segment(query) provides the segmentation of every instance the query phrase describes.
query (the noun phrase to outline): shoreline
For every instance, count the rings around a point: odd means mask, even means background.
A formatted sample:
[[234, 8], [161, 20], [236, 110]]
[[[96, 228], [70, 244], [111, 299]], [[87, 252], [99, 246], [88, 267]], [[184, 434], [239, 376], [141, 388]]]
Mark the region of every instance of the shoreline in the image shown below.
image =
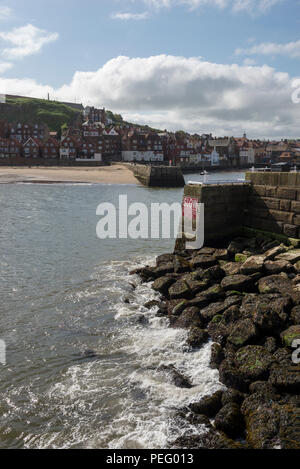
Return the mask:
[[[169, 449], [300, 449], [299, 414], [300, 369], [298, 361], [293, 361], [293, 341], [300, 338], [300, 250], [266, 238], [235, 238], [229, 244], [225, 242], [223, 247], [205, 247], [194, 252], [183, 251], [160, 255], [156, 259], [156, 268], [147, 266], [132, 272], [139, 275], [143, 282], [153, 282], [151, 289], [161, 294], [159, 301], [149, 302], [146, 307], [158, 306], [157, 316], [168, 318], [170, 328], [188, 329], [187, 345], [191, 351], [199, 350], [212, 340], [210, 367], [219, 371], [219, 381], [226, 388], [204, 397], [179, 410], [177, 417], [199, 428], [205, 426], [205, 431], [183, 434], [169, 442]], [[185, 388], [194, 387], [189, 379], [171, 364], [165, 367], [173, 378], [175, 386]]]
[[122, 165], [114, 165], [110, 166], [77, 168], [47, 167], [0, 167], [0, 184], [14, 184], [18, 183], [45, 184], [84, 184], [88, 183], [93, 184], [115, 184], [126, 185], [130, 184], [137, 185], [141, 185], [130, 170]]

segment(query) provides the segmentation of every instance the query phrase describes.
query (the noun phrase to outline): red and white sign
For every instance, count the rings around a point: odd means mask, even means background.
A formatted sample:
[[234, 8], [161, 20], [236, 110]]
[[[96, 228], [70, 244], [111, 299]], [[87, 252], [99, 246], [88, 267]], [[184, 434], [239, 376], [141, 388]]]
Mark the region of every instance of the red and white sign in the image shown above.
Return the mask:
[[192, 212], [192, 219], [196, 221], [197, 215], [198, 199], [196, 198], [188, 197], [184, 197], [183, 204], [183, 216], [186, 217], [188, 217]]

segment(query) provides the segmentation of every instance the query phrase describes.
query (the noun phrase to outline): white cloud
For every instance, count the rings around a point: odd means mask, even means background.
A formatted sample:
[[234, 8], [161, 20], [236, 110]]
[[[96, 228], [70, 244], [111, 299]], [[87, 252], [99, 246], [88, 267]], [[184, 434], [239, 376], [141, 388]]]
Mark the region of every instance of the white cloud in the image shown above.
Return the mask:
[[250, 48], [242, 49], [243, 48], [236, 49], [235, 54], [238, 55], [282, 55], [287, 57], [296, 58], [300, 58], [300, 40], [283, 44], [268, 42], [255, 45]]
[[235, 12], [246, 11], [250, 13], [254, 13], [256, 12], [263, 13], [265, 12], [277, 4], [286, 0], [131, 0], [137, 2], [142, 2], [149, 6], [159, 10], [160, 9], [174, 7], [172, 6], [184, 5], [188, 7], [189, 9], [194, 10], [200, 7], [208, 6], [209, 7], [217, 7], [222, 9], [229, 8]]
[[11, 17], [12, 13], [12, 9], [6, 6], [0, 6], [0, 20], [6, 20]]
[[148, 18], [149, 17], [149, 13], [148, 12], [144, 12], [142, 13], [120, 13], [112, 14], [111, 17], [113, 19], [121, 20], [125, 21], [130, 20], [144, 20]]
[[10, 63], [6, 62], [2, 62], [2, 64], [0, 61], [0, 73], [3, 73], [9, 69], [12, 68], [13, 65]]
[[250, 136], [267, 137], [299, 136], [300, 120], [299, 107], [291, 102], [293, 79], [286, 73], [281, 73], [268, 66], [246, 66], [210, 63], [196, 57], [189, 58], [161, 55], [145, 58], [130, 58], [121, 56], [110, 60], [95, 72], [76, 72], [71, 82], [57, 89], [40, 84], [33, 80], [19, 80], [0, 77], [0, 89], [2, 93], [27, 95], [46, 98], [48, 91], [51, 96], [61, 100], [80, 100], [87, 104], [105, 107], [114, 111], [123, 113], [127, 119], [150, 124], [160, 128], [174, 130], [182, 128], [192, 132], [213, 132], [219, 135], [241, 135], [245, 130]]
[[58, 33], [50, 33], [44, 30], [38, 28], [30, 24], [5, 32], [0, 32], [0, 39], [11, 44], [14, 47], [8, 47], [0, 50], [2, 56], [11, 60], [19, 59], [38, 53], [44, 45], [57, 40], [59, 36]]

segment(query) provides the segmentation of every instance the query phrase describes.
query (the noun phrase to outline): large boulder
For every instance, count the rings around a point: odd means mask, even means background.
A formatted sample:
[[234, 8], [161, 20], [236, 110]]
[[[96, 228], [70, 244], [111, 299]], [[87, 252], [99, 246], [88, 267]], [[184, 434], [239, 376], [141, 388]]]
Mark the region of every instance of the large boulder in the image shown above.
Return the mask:
[[251, 287], [253, 283], [253, 282], [252, 278], [244, 275], [240, 275], [239, 274], [235, 275], [231, 275], [224, 278], [221, 283], [221, 287], [222, 287], [224, 291], [230, 291], [232, 290], [237, 291], [244, 292], [248, 291]]
[[258, 289], [259, 287], [259, 292], [265, 294], [270, 294], [275, 293], [286, 294], [292, 290], [293, 286], [291, 282], [286, 275], [272, 275], [270, 276], [264, 277], [259, 280]]
[[171, 286], [168, 291], [169, 291], [169, 295], [171, 299], [179, 299], [183, 298], [185, 299], [190, 297], [191, 296], [191, 292], [190, 288], [186, 282], [182, 280], [179, 280]]
[[167, 374], [170, 378], [172, 383], [177, 387], [182, 388], [186, 388], [188, 389], [192, 387], [190, 380], [177, 370], [174, 366], [175, 365], [162, 365], [156, 370], [159, 372], [163, 372]]
[[162, 277], [155, 280], [152, 285], [153, 290], [160, 292], [158, 293], [166, 294], [171, 286], [176, 281], [174, 278], [164, 276], [166, 277]]
[[213, 343], [211, 347], [211, 351], [210, 366], [212, 368], [219, 368], [219, 366], [224, 359], [224, 354], [223, 349], [221, 345], [217, 343]]
[[250, 384], [252, 382], [260, 380], [268, 380], [269, 372], [271, 365], [274, 361], [273, 357], [264, 347], [255, 345], [249, 345], [242, 348], [236, 353], [235, 358], [235, 362], [241, 376], [245, 382]]
[[213, 418], [218, 413], [222, 406], [221, 399], [222, 399], [223, 391], [218, 391], [213, 394], [209, 396], [204, 397], [198, 402], [191, 403], [189, 407], [191, 411], [197, 414], [202, 414], [208, 417]]
[[172, 327], [177, 328], [190, 328], [191, 326], [202, 327], [202, 323], [200, 314], [199, 313], [199, 308], [195, 307], [187, 307], [179, 317], [172, 325]]
[[177, 273], [181, 273], [188, 272], [190, 269], [189, 263], [185, 258], [178, 255], [175, 255], [174, 257], [173, 264], [174, 272]]
[[257, 328], [251, 319], [245, 319], [237, 322], [229, 336], [227, 340], [232, 344], [238, 347], [242, 347], [251, 343], [258, 337], [258, 332]]
[[198, 269], [199, 268], [206, 269], [213, 266], [217, 264], [217, 260], [213, 256], [207, 255], [201, 255], [193, 258], [192, 259], [190, 262], [190, 263], [192, 270]]
[[156, 266], [158, 267], [163, 264], [171, 263], [173, 262], [174, 254], [168, 253], [167, 254], [163, 254], [157, 257], [156, 260]]
[[293, 264], [296, 264], [299, 260], [300, 262], [300, 249], [294, 249], [278, 255], [275, 259], [276, 260], [284, 260], [289, 262]]
[[250, 275], [254, 273], [261, 272], [263, 268], [265, 260], [265, 256], [251, 256], [243, 263], [240, 270], [241, 270], [241, 274]]
[[264, 264], [264, 269], [267, 273], [269, 275], [276, 275], [281, 273], [282, 272], [286, 272], [288, 273], [296, 271], [294, 267], [290, 262], [282, 260], [278, 260], [276, 261], [266, 261]]
[[237, 438], [238, 436], [242, 436], [244, 429], [244, 420], [242, 414], [241, 414], [239, 405], [235, 403], [228, 403], [219, 411], [215, 418], [215, 427], [219, 430], [223, 432], [227, 435], [232, 438]]
[[229, 262], [227, 263], [222, 265], [222, 267], [221, 267], [224, 272], [224, 273], [226, 276], [239, 274], [242, 263], [233, 262]]
[[284, 245], [279, 245], [281, 246], [275, 246], [275, 247], [270, 249], [266, 252], [264, 254], [266, 261], [271, 261], [273, 260], [279, 255], [286, 252], [286, 249]]
[[300, 325], [300, 306], [298, 305], [293, 308], [291, 312], [291, 319], [295, 325]]
[[207, 331], [200, 328], [201, 327], [194, 326], [190, 329], [187, 340], [187, 345], [192, 348], [199, 348], [205, 343], [206, 343], [209, 337]]

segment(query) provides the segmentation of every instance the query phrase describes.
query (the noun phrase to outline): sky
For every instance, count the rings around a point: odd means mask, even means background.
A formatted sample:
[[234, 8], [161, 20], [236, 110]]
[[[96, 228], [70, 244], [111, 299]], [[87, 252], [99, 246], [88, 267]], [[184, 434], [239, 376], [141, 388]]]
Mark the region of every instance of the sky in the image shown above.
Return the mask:
[[300, 138], [300, 0], [88, 0], [84, 2], [77, 0], [0, 0], [0, 94], [16, 94], [44, 98], [50, 93], [51, 99], [64, 100], [102, 107], [121, 113], [126, 120], [169, 130], [183, 130], [193, 133], [212, 133], [218, 136], [233, 135], [239, 137], [245, 132], [251, 138]]

